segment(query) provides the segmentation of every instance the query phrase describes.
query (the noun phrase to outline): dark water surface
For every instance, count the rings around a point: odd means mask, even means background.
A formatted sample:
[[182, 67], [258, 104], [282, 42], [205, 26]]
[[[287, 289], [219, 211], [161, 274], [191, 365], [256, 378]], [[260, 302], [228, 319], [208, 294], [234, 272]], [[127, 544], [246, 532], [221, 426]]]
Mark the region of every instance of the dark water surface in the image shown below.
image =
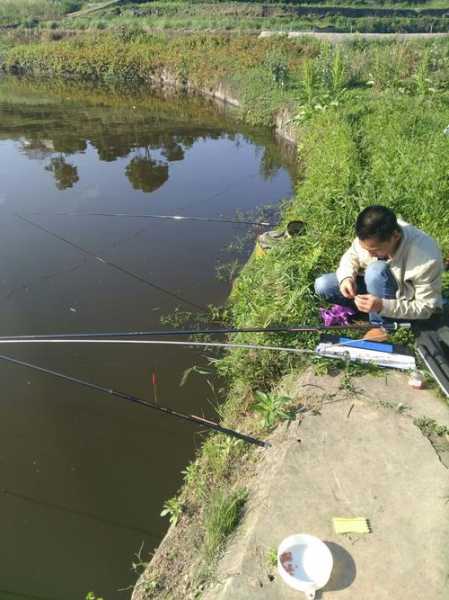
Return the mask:
[[[160, 221], [140, 218], [74, 217], [54, 214], [65, 211], [126, 212], [233, 218], [237, 209], [247, 211], [290, 195], [292, 183], [287, 160], [268, 132], [245, 129], [230, 114], [203, 100], [152, 98], [137, 92], [131, 96], [106, 89], [39, 84], [0, 78], [0, 335], [161, 328], [159, 318], [175, 309], [224, 303], [230, 284], [217, 280], [215, 269], [227, 245], [248, 230], [248, 226], [217, 223]], [[132, 404], [13, 365], [0, 362], [0, 599], [80, 600], [91, 590], [108, 600], [129, 598], [136, 576], [130, 566], [143, 543], [143, 557], [160, 541], [168, 523], [159, 516], [163, 502], [175, 493], [181, 482], [181, 474], [200, 441], [196, 428]], [[191, 377], [182, 389], [178, 385], [185, 369], [204, 360], [202, 353], [186, 349], [132, 345], [1, 345], [0, 352], [152, 400], [151, 372], [158, 372], [160, 402], [183, 411], [211, 415], [208, 387], [200, 377]], [[17, 217], [22, 215], [71, 242], [113, 262], [147, 280], [146, 284], [114, 269]]]

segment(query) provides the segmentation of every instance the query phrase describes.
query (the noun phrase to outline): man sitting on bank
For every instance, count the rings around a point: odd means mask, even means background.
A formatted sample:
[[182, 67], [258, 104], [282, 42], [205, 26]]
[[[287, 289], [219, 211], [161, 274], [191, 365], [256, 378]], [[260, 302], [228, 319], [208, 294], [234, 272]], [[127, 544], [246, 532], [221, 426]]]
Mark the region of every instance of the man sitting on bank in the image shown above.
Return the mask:
[[361, 312], [369, 314], [370, 323], [381, 324], [384, 318], [398, 320], [426, 319], [442, 308], [442, 280], [443, 262], [440, 250], [434, 239], [415, 227], [397, 219], [395, 213], [389, 208], [379, 205], [374, 205], [366, 208], [358, 215], [355, 228], [357, 237], [342, 257], [336, 273], [325, 274], [315, 280], [315, 292], [321, 297], [336, 304], [353, 305]]

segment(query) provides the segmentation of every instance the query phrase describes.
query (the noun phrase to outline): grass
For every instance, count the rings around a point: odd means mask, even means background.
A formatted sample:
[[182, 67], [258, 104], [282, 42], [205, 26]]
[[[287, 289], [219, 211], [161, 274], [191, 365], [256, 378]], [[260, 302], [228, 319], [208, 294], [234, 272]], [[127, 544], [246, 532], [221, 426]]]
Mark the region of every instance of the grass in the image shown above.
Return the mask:
[[445, 464], [449, 469], [449, 462], [448, 458], [449, 454], [449, 427], [437, 423], [434, 419], [424, 416], [414, 419], [414, 424], [420, 429], [422, 433], [429, 441], [443, 464]]
[[429, 438], [433, 435], [441, 437], [445, 435], [449, 435], [449, 427], [443, 425], [439, 425], [434, 419], [424, 416], [415, 419], [414, 423], [421, 431], [425, 436]]
[[292, 15], [288, 10], [275, 16], [264, 16], [252, 15], [250, 11], [235, 9], [233, 14], [229, 11], [220, 15], [221, 10], [206, 4], [200, 8], [194, 5], [183, 11], [184, 5], [176, 5], [174, 10], [169, 10], [164, 6], [152, 15], [140, 17], [100, 17], [65, 20], [61, 27], [67, 29], [112, 30], [118, 28], [147, 31], [167, 30], [188, 31], [234, 31], [259, 32], [263, 30], [284, 32], [297, 31], [312, 31], [382, 33], [415, 33], [444, 32], [448, 30], [449, 19], [444, 16], [421, 15], [417, 16], [386, 16], [370, 15], [361, 17], [325, 13], [319, 17], [315, 14]]
[[243, 508], [247, 499], [247, 490], [240, 488], [230, 492], [220, 489], [214, 491], [205, 513], [204, 523], [205, 533], [203, 549], [202, 549], [206, 563], [210, 565], [217, 562], [219, 551], [227, 537], [234, 531], [240, 520]]
[[82, 5], [82, 1], [74, 0], [2, 0], [0, 4], [0, 25], [4, 24], [20, 22], [21, 21], [31, 26], [34, 19], [52, 19], [60, 17], [69, 12], [79, 9]]
[[241, 2], [189, 2], [185, 1], [125, 2], [105, 2], [92, 5], [82, 0], [3, 0], [0, 6], [0, 25], [14, 25], [29, 29], [37, 28], [55, 30], [59, 32], [87, 30], [91, 31], [118, 30], [132, 33], [138, 31], [213, 31], [258, 32], [262, 30], [287, 31], [390, 32], [444, 32], [448, 30], [449, 20], [441, 10], [446, 7], [438, 0], [415, 2], [389, 2], [362, 0], [353, 2], [287, 1], [283, 3]]

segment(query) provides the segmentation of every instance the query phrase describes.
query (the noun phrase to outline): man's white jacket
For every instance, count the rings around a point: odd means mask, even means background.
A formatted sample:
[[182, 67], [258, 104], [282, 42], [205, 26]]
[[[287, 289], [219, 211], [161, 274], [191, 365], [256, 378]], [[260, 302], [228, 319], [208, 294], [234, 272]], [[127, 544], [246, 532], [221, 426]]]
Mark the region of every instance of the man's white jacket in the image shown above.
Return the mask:
[[[382, 316], [400, 319], [424, 319], [428, 318], [442, 307], [442, 280], [443, 262], [441, 252], [435, 240], [417, 228], [401, 220], [397, 220], [403, 233], [400, 244], [392, 258], [386, 261], [396, 282], [398, 287], [395, 299], [383, 299], [383, 305]], [[361, 275], [368, 265], [378, 259], [369, 255], [367, 251], [362, 248], [357, 237], [342, 257], [337, 272], [337, 277], [340, 284], [345, 278]]]

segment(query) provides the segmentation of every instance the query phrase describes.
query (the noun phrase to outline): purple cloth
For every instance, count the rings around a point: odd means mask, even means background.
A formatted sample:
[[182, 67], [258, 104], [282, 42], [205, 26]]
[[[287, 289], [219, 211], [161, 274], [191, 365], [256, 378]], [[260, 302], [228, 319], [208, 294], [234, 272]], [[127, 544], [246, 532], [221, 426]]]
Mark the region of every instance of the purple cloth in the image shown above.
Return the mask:
[[322, 318], [325, 327], [347, 325], [350, 323], [350, 319], [356, 314], [356, 310], [350, 307], [334, 304], [330, 309], [326, 309], [320, 308], [320, 317]]

